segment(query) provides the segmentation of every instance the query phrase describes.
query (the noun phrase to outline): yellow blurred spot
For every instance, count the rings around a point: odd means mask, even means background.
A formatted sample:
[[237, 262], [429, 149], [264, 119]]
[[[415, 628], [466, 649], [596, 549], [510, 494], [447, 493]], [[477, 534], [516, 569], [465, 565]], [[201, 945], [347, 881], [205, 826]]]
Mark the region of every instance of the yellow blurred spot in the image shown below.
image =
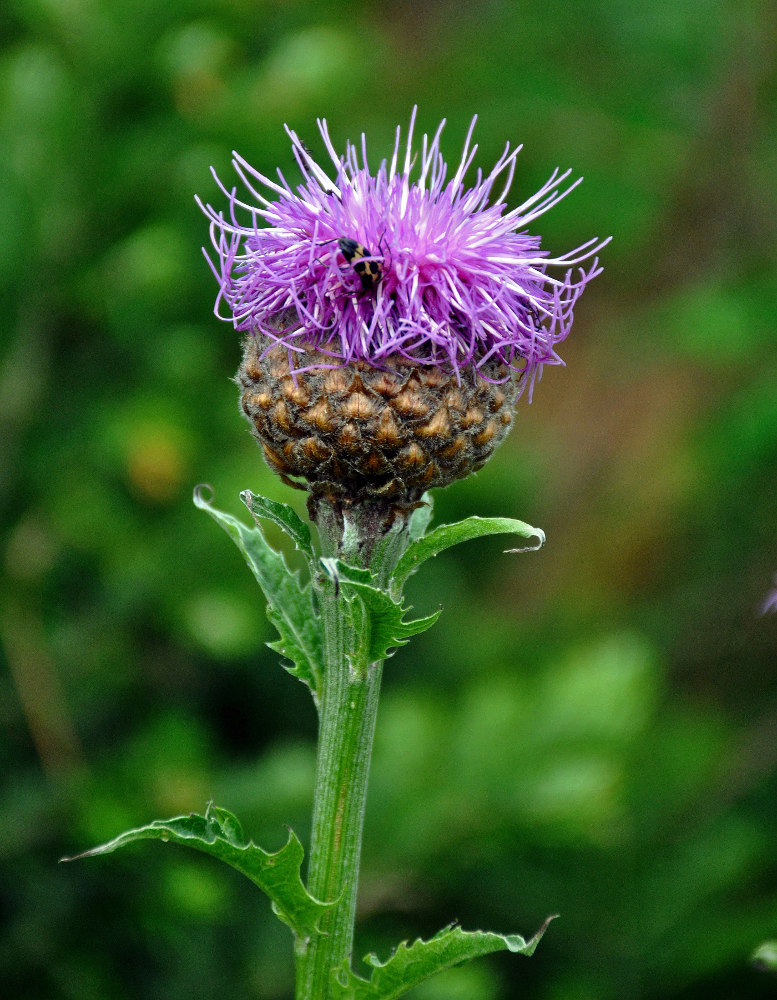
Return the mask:
[[129, 442], [127, 457], [127, 476], [135, 492], [144, 498], [156, 503], [165, 503], [177, 495], [183, 478], [185, 464], [180, 448], [165, 431], [146, 431], [140, 433]]

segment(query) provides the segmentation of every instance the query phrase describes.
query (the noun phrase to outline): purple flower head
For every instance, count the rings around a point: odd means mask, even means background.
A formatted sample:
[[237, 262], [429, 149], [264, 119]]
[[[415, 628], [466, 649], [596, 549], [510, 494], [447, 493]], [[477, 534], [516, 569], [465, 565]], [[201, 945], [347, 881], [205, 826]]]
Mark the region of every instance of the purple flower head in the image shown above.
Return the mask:
[[[593, 239], [561, 256], [552, 257], [526, 229], [580, 182], [561, 187], [572, 172], [555, 170], [543, 187], [517, 208], [507, 211], [505, 202], [521, 147], [506, 149], [487, 177], [478, 169], [473, 187], [463, 184], [478, 147], [471, 143], [476, 118], [472, 122], [459, 164], [450, 180], [439, 146], [444, 120], [431, 140], [424, 134], [419, 154], [413, 151], [414, 108], [404, 149], [398, 128], [392, 158], [370, 173], [364, 135], [359, 149], [348, 143], [343, 157], [334, 150], [325, 119], [317, 122], [331, 165], [329, 176], [292, 129], [286, 129], [304, 181], [294, 191], [278, 170], [278, 182], [262, 175], [235, 153], [233, 165], [255, 204], [248, 204], [217, 181], [229, 200], [229, 217], [199, 202], [210, 221], [216, 264], [209, 260], [220, 285], [215, 314], [234, 323], [236, 329], [269, 337], [268, 346], [280, 339], [293, 353], [312, 346], [332, 356], [333, 366], [360, 359], [378, 366], [391, 354], [459, 370], [468, 364], [479, 368], [492, 357], [525, 374], [523, 384], [531, 385], [545, 364], [562, 364], [554, 346], [570, 333], [574, 305], [587, 283], [601, 271], [595, 254], [609, 241]], [[220, 316], [222, 300], [229, 306], [230, 316]]]

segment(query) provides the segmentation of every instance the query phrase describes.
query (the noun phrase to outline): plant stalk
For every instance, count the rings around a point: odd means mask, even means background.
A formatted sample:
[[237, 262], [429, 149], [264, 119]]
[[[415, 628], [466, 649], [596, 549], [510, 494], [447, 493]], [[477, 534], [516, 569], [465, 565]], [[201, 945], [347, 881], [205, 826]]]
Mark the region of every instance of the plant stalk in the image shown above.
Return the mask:
[[[352, 953], [362, 832], [383, 662], [364, 663], [352, 654], [357, 645], [346, 602], [335, 581], [323, 577], [317, 581], [324, 643], [325, 665], [319, 704], [319, 730], [316, 779], [307, 887], [311, 894], [322, 901], [338, 901], [323, 919], [319, 934], [296, 943], [297, 1000], [326, 1000], [330, 996], [332, 971], [349, 961]], [[358, 524], [355, 536], [359, 546], [348, 543], [349, 527], [325, 509], [317, 519], [323, 552], [346, 559], [352, 565], [365, 561], [356, 550], [372, 554], [375, 538], [366, 539]]]

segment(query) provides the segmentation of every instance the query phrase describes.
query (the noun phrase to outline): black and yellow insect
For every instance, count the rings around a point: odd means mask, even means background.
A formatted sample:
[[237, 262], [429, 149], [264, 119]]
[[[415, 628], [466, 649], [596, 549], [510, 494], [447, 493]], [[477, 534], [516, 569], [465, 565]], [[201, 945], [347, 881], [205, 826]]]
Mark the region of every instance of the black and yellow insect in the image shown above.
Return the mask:
[[372, 252], [362, 244], [351, 238], [341, 237], [336, 240], [341, 253], [345, 259], [359, 277], [363, 290], [368, 291], [374, 289], [380, 281], [383, 275], [383, 265], [381, 261], [376, 259], [364, 259], [373, 257]]

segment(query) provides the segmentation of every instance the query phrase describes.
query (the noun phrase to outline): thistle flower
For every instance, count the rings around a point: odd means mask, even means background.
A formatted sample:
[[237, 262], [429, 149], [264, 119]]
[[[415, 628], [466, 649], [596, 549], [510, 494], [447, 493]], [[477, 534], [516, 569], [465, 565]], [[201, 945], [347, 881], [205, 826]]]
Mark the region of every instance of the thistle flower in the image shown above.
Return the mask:
[[404, 148], [398, 128], [392, 158], [370, 173], [364, 135], [359, 149], [348, 143], [343, 157], [335, 151], [324, 119], [317, 123], [332, 167], [327, 174], [293, 130], [286, 128], [303, 181], [293, 190], [279, 170], [277, 182], [255, 170], [236, 153], [232, 164], [255, 204], [245, 202], [216, 179], [229, 201], [229, 216], [199, 202], [211, 222], [211, 241], [217, 256], [210, 264], [220, 285], [215, 313], [246, 333], [244, 361], [238, 374], [242, 407], [271, 467], [285, 477], [303, 477], [312, 493], [351, 503], [384, 497], [398, 509], [414, 505], [427, 487], [444, 485], [481, 467], [509, 429], [516, 400], [528, 386], [529, 394], [544, 365], [562, 363], [555, 346], [569, 334], [575, 301], [600, 269], [595, 255], [607, 241], [591, 240], [562, 256], [552, 257], [526, 229], [580, 182], [566, 183], [571, 171], [554, 171], [546, 183], [519, 207], [508, 211], [505, 204], [520, 148], [506, 148], [488, 176], [478, 170], [472, 187], [464, 185], [478, 147], [472, 144], [473, 119], [459, 164], [451, 179], [439, 148], [443, 122], [431, 140], [424, 134], [419, 154], [413, 153], [414, 109]]

